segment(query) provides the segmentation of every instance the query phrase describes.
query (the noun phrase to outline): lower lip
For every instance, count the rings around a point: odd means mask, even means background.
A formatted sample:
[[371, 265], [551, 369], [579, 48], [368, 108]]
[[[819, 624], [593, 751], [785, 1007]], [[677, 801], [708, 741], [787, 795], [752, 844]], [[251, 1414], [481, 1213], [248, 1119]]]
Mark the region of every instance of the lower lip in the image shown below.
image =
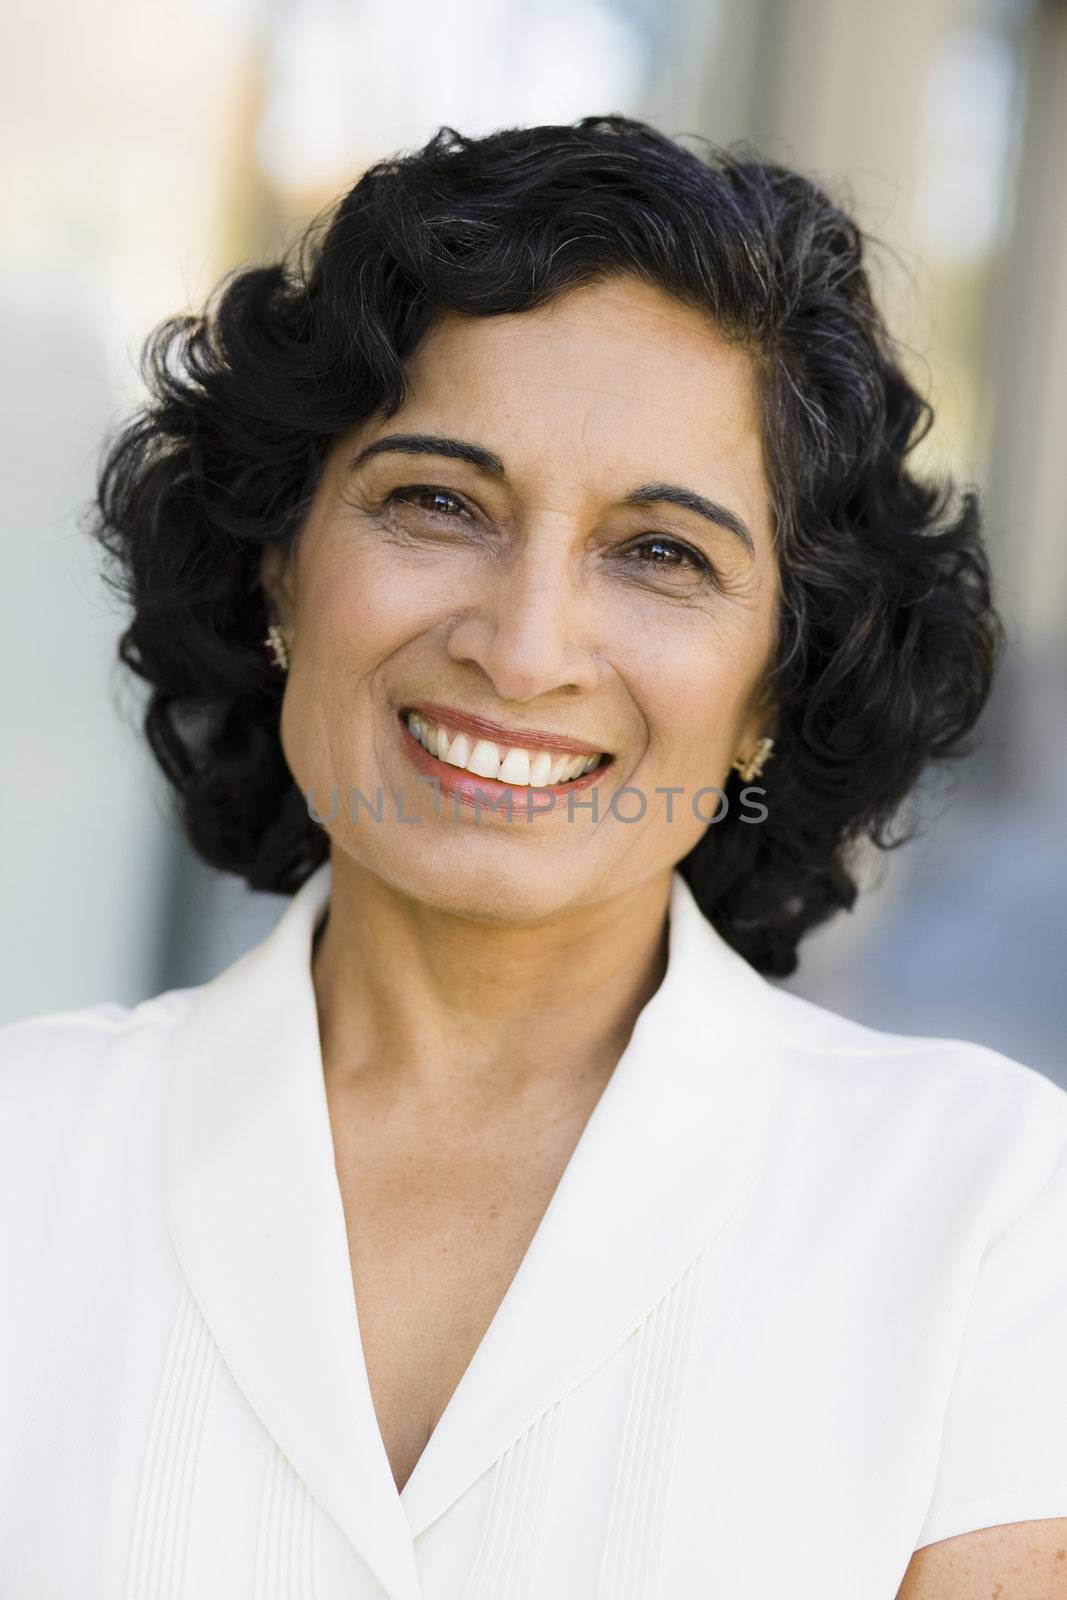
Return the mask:
[[[478, 804], [483, 815], [509, 817], [508, 809], [502, 803], [502, 797], [511, 796], [510, 814], [523, 819], [551, 815], [568, 794], [587, 791], [600, 781], [612, 763], [603, 762], [589, 772], [569, 782], [543, 787], [511, 785], [471, 773], [432, 756], [411, 732], [403, 718], [398, 716], [401, 741], [414, 767], [423, 775], [437, 780], [440, 792], [455, 796], [458, 803], [473, 807]], [[552, 806], [546, 803], [545, 796], [552, 796]]]

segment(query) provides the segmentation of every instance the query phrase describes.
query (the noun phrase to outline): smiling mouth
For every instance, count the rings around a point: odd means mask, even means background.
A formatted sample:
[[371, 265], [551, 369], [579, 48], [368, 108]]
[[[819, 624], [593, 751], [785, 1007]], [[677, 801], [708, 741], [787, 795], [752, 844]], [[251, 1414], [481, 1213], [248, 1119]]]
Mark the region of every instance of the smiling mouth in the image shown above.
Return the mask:
[[521, 789], [555, 787], [575, 782], [589, 773], [611, 764], [612, 756], [605, 752], [583, 755], [501, 743], [452, 729], [415, 711], [405, 710], [399, 713], [400, 719], [423, 748], [438, 760], [468, 774]]

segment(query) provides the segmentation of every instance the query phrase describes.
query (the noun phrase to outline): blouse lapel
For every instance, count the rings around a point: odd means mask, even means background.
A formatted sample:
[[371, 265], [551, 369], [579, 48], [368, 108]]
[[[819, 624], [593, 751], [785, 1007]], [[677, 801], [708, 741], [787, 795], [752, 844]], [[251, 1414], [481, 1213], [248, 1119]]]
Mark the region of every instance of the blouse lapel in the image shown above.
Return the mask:
[[420, 1600], [411, 1533], [393, 1482], [362, 1361], [344, 1222], [324, 1090], [310, 962], [313, 932], [329, 894], [328, 862], [302, 886], [269, 937], [201, 989], [180, 1030], [172, 1066], [167, 1138], [168, 1221], [178, 1260], [224, 1360], [254, 1411], [310, 1490], [364, 1559], [391, 1600]]
[[368, 1564], [392, 1600], [419, 1600], [413, 1540], [491, 1466], [540, 1413], [611, 1354], [738, 1208], [757, 1167], [778, 1059], [773, 1029], [761, 1027], [773, 989], [709, 926], [679, 872], [672, 878], [668, 969], [596, 1105], [508, 1292], [402, 1493], [397, 1494], [376, 1419], [362, 1355], [324, 1086], [310, 959], [312, 937], [329, 895], [328, 862], [305, 883], [269, 937], [200, 991], [180, 1028], [172, 1071], [168, 1125], [168, 1216], [178, 1259], [225, 1360], [253, 1409], [313, 1493]]

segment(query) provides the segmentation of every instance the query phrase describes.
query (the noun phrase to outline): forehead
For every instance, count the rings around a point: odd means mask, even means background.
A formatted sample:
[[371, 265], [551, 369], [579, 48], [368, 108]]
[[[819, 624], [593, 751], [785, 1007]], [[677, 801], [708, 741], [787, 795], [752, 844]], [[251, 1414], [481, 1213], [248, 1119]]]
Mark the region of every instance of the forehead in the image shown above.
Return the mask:
[[707, 314], [638, 279], [618, 278], [573, 290], [537, 310], [491, 317], [444, 316], [434, 324], [408, 365], [409, 391], [399, 415], [478, 434], [483, 443], [495, 439], [506, 462], [543, 446], [567, 457], [595, 452], [606, 460], [641, 456], [661, 474], [671, 458], [689, 470], [732, 462], [751, 474], [763, 461], [755, 365], [749, 351], [725, 338]]

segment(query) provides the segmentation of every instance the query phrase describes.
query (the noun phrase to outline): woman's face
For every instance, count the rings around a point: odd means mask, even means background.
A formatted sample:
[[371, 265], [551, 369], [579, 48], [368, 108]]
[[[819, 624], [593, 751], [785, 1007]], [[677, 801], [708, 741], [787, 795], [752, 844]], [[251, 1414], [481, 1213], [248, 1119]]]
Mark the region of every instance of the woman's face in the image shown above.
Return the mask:
[[[415, 900], [476, 919], [529, 924], [633, 890], [685, 857], [719, 812], [731, 764], [774, 726], [760, 695], [774, 645], [779, 584], [751, 356], [724, 341], [701, 313], [628, 277], [573, 291], [539, 311], [485, 318], [447, 317], [432, 328], [409, 365], [410, 390], [399, 412], [362, 423], [335, 441], [304, 524], [287, 559], [271, 546], [262, 571], [289, 642], [291, 663], [281, 718], [282, 743], [292, 774], [340, 851]], [[566, 740], [610, 758], [573, 785], [565, 780]], [[423, 741], [453, 757], [444, 761], [411, 734], [402, 714], [421, 708]], [[486, 775], [507, 757], [501, 781], [488, 782], [465, 767], [469, 759]]]

